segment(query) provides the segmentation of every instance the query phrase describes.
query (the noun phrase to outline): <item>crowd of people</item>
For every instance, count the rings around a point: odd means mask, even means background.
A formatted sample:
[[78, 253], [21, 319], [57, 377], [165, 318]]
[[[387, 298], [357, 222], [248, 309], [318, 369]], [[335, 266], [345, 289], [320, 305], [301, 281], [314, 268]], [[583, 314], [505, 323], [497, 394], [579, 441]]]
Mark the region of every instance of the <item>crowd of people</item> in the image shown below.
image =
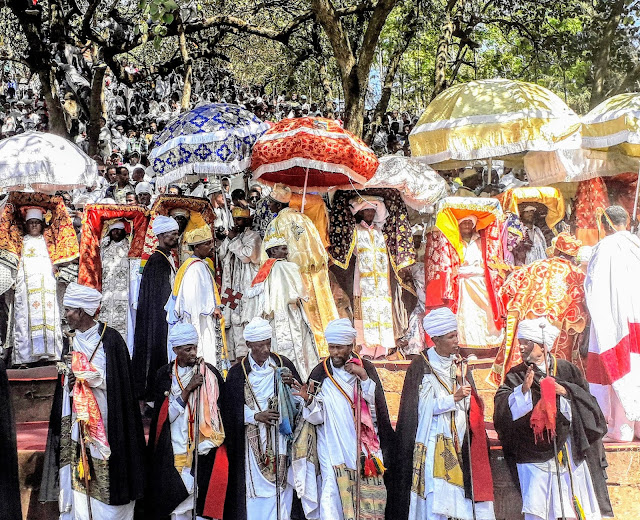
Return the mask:
[[[553, 187], [531, 188], [517, 171], [467, 168], [442, 172], [451, 192], [430, 215], [411, 213], [397, 189], [339, 190], [329, 196], [295, 194], [284, 183], [267, 186], [245, 177], [192, 179], [160, 189], [145, 162], [155, 135], [179, 108], [177, 98], [163, 108], [163, 93], [174, 91], [171, 83], [157, 87], [141, 105], [125, 88], [113, 87], [106, 99], [111, 121], [101, 120], [98, 183], [56, 196], [16, 191], [4, 199], [0, 227], [0, 337], [0, 397], [7, 393], [6, 370], [56, 364], [60, 374], [51, 414], [40, 500], [59, 502], [60, 519], [199, 518], [249, 519], [494, 520], [494, 491], [482, 402], [468, 366], [477, 358], [493, 364], [488, 381], [496, 387], [494, 424], [515, 483], [522, 493], [525, 520], [597, 519], [613, 515], [606, 485], [604, 441], [630, 442], [640, 436], [638, 345], [640, 334], [640, 240], [631, 230], [629, 198], [617, 179], [584, 181], [569, 198]], [[326, 114], [302, 95], [267, 97], [259, 90], [222, 95], [224, 100], [241, 103], [265, 119]], [[25, 128], [26, 119], [47, 125], [41, 101], [7, 88], [2, 133], [6, 136]], [[416, 119], [392, 111], [374, 135], [372, 146], [382, 153], [408, 153], [408, 135]], [[396, 361], [409, 362], [396, 423], [392, 424], [377, 366]], [[14, 520], [20, 512], [15, 456], [0, 468], [0, 494]], [[0, 436], [0, 453], [15, 454], [15, 436]], [[84, 131], [78, 119], [69, 119], [82, 147]], [[11, 416], [0, 411], [0, 428], [12, 431]]]

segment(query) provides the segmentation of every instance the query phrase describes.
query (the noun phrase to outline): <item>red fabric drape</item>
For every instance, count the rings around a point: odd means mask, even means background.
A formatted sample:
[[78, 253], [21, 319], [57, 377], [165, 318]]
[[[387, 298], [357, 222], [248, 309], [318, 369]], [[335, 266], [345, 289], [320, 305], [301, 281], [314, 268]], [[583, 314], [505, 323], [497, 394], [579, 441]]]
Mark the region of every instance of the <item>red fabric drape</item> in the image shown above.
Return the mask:
[[484, 404], [478, 394], [473, 390], [471, 396], [469, 415], [469, 421], [471, 433], [471, 463], [472, 467], [474, 496], [476, 502], [494, 501], [493, 482], [484, 419]]

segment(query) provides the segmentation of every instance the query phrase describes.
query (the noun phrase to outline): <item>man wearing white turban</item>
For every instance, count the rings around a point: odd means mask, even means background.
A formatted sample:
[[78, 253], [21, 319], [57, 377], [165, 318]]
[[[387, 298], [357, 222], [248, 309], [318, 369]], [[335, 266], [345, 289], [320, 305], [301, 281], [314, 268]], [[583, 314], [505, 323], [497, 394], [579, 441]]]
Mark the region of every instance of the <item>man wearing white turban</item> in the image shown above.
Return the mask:
[[[290, 520], [293, 497], [291, 453], [293, 435], [303, 402], [291, 392], [291, 385], [300, 386], [300, 377], [291, 360], [271, 351], [273, 330], [268, 321], [260, 317], [254, 317], [246, 326], [243, 333], [249, 353], [230, 369], [225, 385], [225, 417], [229, 450], [229, 481], [224, 516], [236, 520], [277, 520], [277, 498], [280, 502], [280, 519]], [[278, 484], [274, 470], [275, 446], [278, 442]], [[275, 387], [278, 391], [276, 404]]]
[[[219, 448], [225, 439], [225, 431], [222, 421], [220, 408], [222, 404], [223, 378], [217, 369], [197, 356], [198, 332], [191, 323], [181, 322], [174, 325], [169, 334], [168, 343], [176, 355], [175, 360], [159, 369], [155, 383], [154, 416], [151, 426], [149, 440], [149, 449], [153, 456], [149, 458], [148, 469], [149, 492], [146, 498], [150, 509], [147, 514], [149, 518], [170, 518], [174, 520], [191, 520], [193, 516], [194, 492], [197, 483], [197, 515], [221, 519], [224, 506], [224, 490], [219, 489], [220, 482], [226, 482], [227, 476], [225, 451]], [[198, 479], [196, 483], [192, 475], [196, 448], [198, 453]], [[193, 431], [195, 414], [199, 415], [199, 430], [196, 437]]]
[[[308, 384], [300, 385], [297, 393], [306, 401], [302, 416], [306, 422], [294, 450], [294, 465], [296, 487], [307, 518], [318, 518], [322, 520], [341, 520], [354, 517], [354, 508], [359, 508], [361, 516], [375, 520], [384, 520], [387, 495], [383, 474], [390, 461], [390, 452], [393, 442], [393, 434], [383, 389], [376, 370], [371, 362], [363, 359], [353, 352], [356, 341], [357, 332], [347, 318], [330, 321], [324, 332], [330, 356], [316, 366], [310, 376]], [[353, 495], [357, 485], [355, 479], [360, 478], [362, 489], [368, 489], [367, 500]], [[356, 428], [353, 410], [354, 400], [359, 408], [360, 425]], [[320, 474], [316, 475], [314, 460], [319, 462]], [[356, 437], [360, 430], [360, 440]]]
[[[473, 445], [472, 472], [467, 463], [460, 464], [464, 450], [468, 450], [467, 415], [482, 417], [482, 405], [477, 393], [472, 393], [473, 381], [470, 376], [464, 378], [459, 362], [458, 329], [456, 317], [448, 307], [432, 309], [423, 320], [424, 329], [434, 342], [434, 347], [420, 353], [412, 362], [405, 377], [396, 429], [396, 455], [391, 463], [394, 493], [390, 500], [390, 506], [399, 520], [446, 520], [451, 517], [460, 520], [494, 520], [493, 497], [493, 485], [489, 463], [486, 432], [482, 422], [472, 430]], [[469, 500], [472, 473], [475, 505]]]
[[[580, 370], [570, 362], [551, 355], [548, 351], [560, 333], [545, 317], [531, 320], [521, 320], [517, 332], [522, 363], [510, 369], [495, 396], [494, 423], [515, 484], [522, 490], [524, 520], [555, 520], [562, 517], [577, 518], [573, 505], [575, 496], [584, 512], [584, 518], [592, 520], [613, 516], [605, 479], [606, 464], [602, 440], [607, 430], [606, 421]], [[563, 462], [558, 466], [554, 459], [558, 458], [561, 450]], [[560, 485], [557, 476], [557, 467], [560, 472]]]
[[139, 291], [136, 319], [132, 363], [136, 395], [140, 401], [153, 402], [156, 372], [168, 362], [167, 351], [167, 340], [168, 326], [164, 307], [171, 294], [177, 269], [172, 252], [178, 245], [179, 226], [175, 219], [158, 214], [153, 220], [153, 231], [159, 241], [155, 251], [149, 258], [142, 273]]
[[[88, 520], [91, 514], [94, 518], [133, 520], [135, 502], [142, 497], [144, 489], [144, 469], [143, 464], [145, 440], [139, 409], [133, 391], [128, 350], [122, 336], [114, 329], [94, 319], [103, 296], [95, 289], [70, 282], [64, 297], [65, 316], [72, 332], [70, 343], [71, 364], [64, 379], [62, 399], [55, 399], [52, 409], [46, 460], [57, 467], [46, 468], [45, 478], [55, 479], [56, 469], [59, 473], [60, 496], [43, 497], [47, 500], [58, 500], [62, 518], [72, 518], [76, 520]], [[77, 478], [82, 463], [80, 445], [81, 423], [87, 443], [88, 467], [84, 466], [84, 471], [91, 471], [91, 482], [101, 485], [90, 485], [86, 490], [83, 478]], [[55, 489], [53, 482], [43, 482], [43, 489]], [[90, 493], [90, 513], [87, 506], [87, 493]], [[88, 418], [80, 419], [80, 411], [86, 412]]]
[[547, 259], [546, 251], [547, 247], [546, 240], [542, 231], [535, 223], [537, 211], [537, 206], [524, 203], [519, 205], [518, 210], [520, 219], [526, 228], [529, 239], [531, 243], [531, 248], [526, 252], [525, 266], [537, 260]]

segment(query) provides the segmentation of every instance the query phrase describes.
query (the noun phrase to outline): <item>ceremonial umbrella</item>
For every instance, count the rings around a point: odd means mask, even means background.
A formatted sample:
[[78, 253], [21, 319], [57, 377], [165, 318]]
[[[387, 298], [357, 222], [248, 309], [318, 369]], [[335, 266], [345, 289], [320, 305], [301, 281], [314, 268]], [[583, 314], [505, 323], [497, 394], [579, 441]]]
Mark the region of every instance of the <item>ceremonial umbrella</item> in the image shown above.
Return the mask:
[[154, 141], [154, 147], [149, 156], [157, 187], [165, 186], [178, 181], [189, 175], [196, 174], [202, 177], [212, 174], [217, 175], [233, 175], [241, 172], [250, 166], [252, 148], [258, 137], [269, 128], [268, 124], [263, 122], [250, 112], [237, 105], [222, 103], [204, 105], [182, 114], [168, 124]]
[[444, 169], [456, 161], [468, 162], [521, 154], [531, 151], [555, 151], [579, 137], [580, 119], [556, 94], [541, 86], [525, 82], [502, 79], [489, 79], [469, 82], [453, 86], [438, 95], [427, 107], [409, 137], [413, 157], [421, 156], [430, 164], [445, 163], [440, 166]]
[[281, 183], [294, 187], [302, 188], [302, 192], [311, 191], [326, 191], [333, 187], [351, 187], [354, 183], [363, 184], [373, 177], [378, 166], [378, 160], [374, 152], [359, 138], [343, 128], [334, 120], [322, 118], [307, 117], [303, 118], [285, 119], [277, 123], [259, 138], [254, 147], [251, 164], [254, 178], [270, 185]]
[[28, 131], [0, 141], [0, 187], [8, 191], [31, 190], [52, 194], [59, 190], [70, 190], [93, 185], [98, 179], [97, 164], [71, 141], [52, 134], [33, 131]]

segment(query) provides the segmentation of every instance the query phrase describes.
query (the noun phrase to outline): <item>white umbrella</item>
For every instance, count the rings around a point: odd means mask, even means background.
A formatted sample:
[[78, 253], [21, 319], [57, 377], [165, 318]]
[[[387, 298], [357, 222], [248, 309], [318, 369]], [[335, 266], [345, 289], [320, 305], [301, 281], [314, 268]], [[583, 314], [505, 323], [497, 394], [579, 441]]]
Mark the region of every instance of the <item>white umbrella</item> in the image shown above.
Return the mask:
[[28, 131], [0, 141], [0, 187], [7, 191], [31, 189], [46, 193], [53, 193], [59, 190], [70, 190], [92, 185], [98, 181], [97, 164], [75, 144], [61, 137], [51, 134], [33, 131]]

